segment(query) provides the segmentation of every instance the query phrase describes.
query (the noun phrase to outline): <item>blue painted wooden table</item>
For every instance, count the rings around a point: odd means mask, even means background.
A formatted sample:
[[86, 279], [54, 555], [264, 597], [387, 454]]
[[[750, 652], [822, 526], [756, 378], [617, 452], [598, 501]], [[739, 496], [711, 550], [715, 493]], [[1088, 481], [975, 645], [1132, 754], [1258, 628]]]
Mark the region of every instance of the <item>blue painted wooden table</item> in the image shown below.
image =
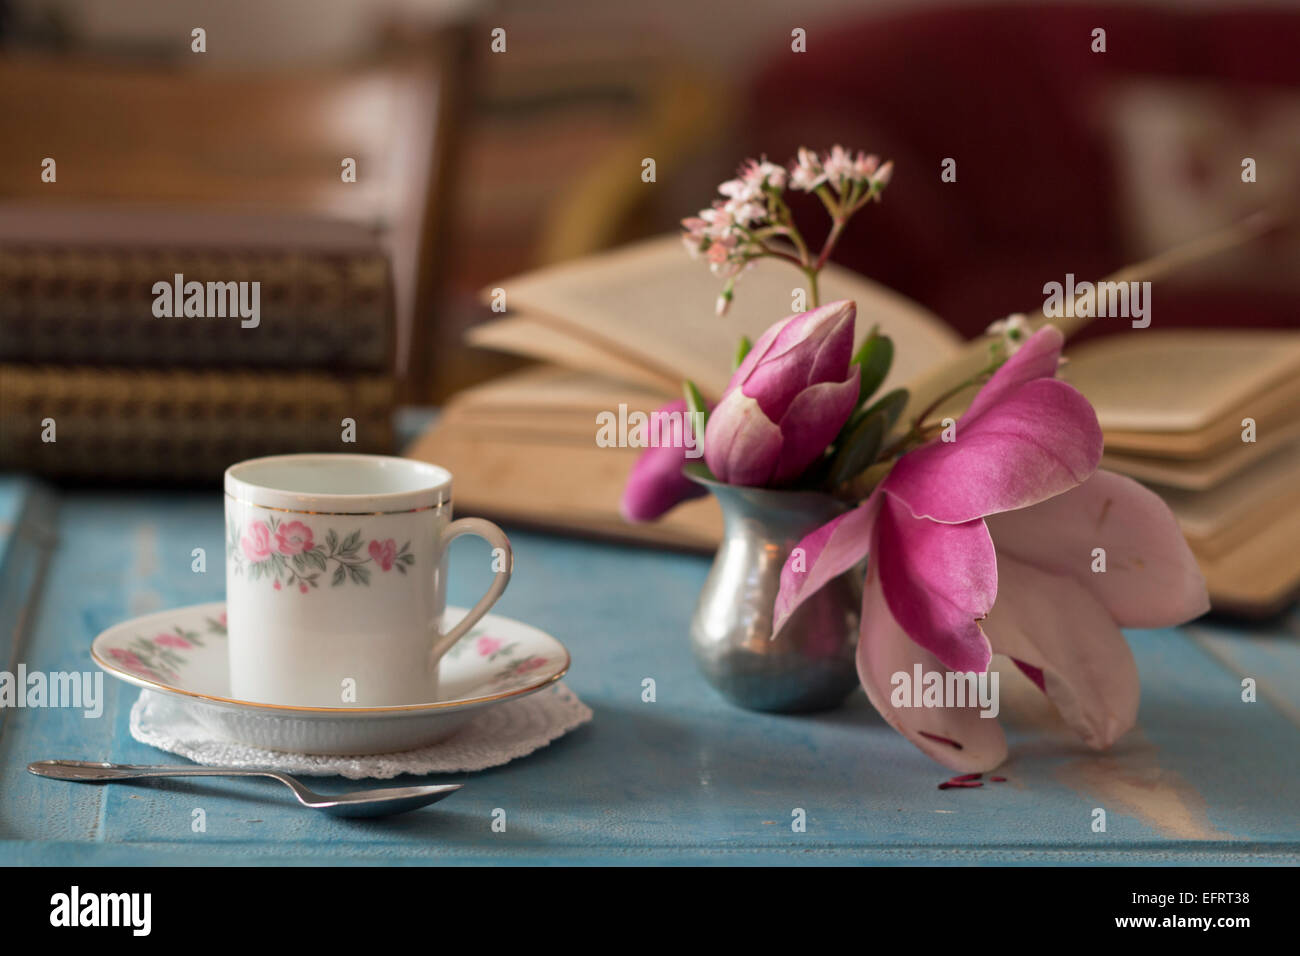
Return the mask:
[[[595, 720], [537, 753], [491, 771], [434, 778], [466, 783], [465, 789], [437, 807], [385, 821], [342, 821], [299, 809], [270, 781], [184, 780], [158, 785], [81, 785], [34, 778], [23, 769], [34, 759], [63, 757], [143, 763], [184, 762], [130, 739], [127, 714], [139, 691], [106, 676], [104, 714], [96, 720], [70, 708], [0, 710], [0, 864], [493, 863], [1296, 863], [1299, 859], [1300, 614], [1249, 631], [1202, 623], [1180, 629], [1130, 633], [1144, 684], [1140, 726], [1107, 755], [1092, 754], [1062, 733], [1038, 698], [1003, 688], [1003, 717], [1013, 753], [1000, 782], [969, 790], [937, 790], [949, 775], [882, 723], [859, 691], [837, 712], [809, 717], [760, 715], [736, 710], [720, 700], [694, 669], [686, 636], [691, 605], [708, 569], [704, 559], [516, 531], [516, 574], [498, 610], [548, 630], [569, 645], [574, 663], [566, 682], [595, 712]], [[0, 479], [0, 670], [93, 671], [88, 645], [99, 630], [138, 613], [223, 598], [223, 521], [220, 494], [52, 492], [18, 478]], [[466, 603], [483, 588], [472, 540], [461, 539], [449, 586], [452, 602]], [[198, 546], [219, 557], [204, 575], [191, 571], [191, 551]], [[1242, 702], [1241, 680], [1257, 680], [1258, 701]], [[206, 833], [191, 832], [191, 810], [205, 809]], [[1107, 832], [1092, 832], [1095, 807], [1107, 810]], [[642, 701], [643, 679], [656, 680], [656, 701]], [[491, 829], [495, 809], [506, 810], [506, 832]], [[807, 818], [804, 833], [791, 827], [800, 808]], [[320, 789], [352, 784], [325, 779]]]

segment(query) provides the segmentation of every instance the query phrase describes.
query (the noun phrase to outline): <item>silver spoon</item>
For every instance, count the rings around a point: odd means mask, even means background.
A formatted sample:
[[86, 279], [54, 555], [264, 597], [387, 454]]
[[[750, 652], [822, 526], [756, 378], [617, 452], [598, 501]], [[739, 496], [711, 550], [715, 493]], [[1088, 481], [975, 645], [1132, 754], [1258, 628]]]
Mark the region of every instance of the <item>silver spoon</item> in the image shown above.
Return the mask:
[[374, 817], [405, 812], [440, 801], [462, 787], [458, 784], [379, 788], [329, 795], [317, 794], [293, 777], [277, 771], [190, 767], [123, 765], [109, 763], [67, 760], [43, 760], [28, 764], [28, 771], [38, 776], [80, 782], [104, 782], [162, 777], [203, 776], [255, 776], [272, 778], [287, 786], [303, 806], [341, 817]]

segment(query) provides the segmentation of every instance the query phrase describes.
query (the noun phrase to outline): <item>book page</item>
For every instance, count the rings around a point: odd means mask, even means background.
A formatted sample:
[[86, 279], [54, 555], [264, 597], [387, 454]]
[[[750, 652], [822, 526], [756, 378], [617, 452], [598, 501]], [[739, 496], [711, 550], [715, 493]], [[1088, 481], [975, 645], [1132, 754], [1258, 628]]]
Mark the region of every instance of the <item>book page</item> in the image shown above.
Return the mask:
[[1300, 332], [1260, 330], [1149, 330], [1129, 330], [1068, 349], [1069, 362], [1061, 375], [1089, 398], [1105, 431], [1193, 432], [1212, 427], [1230, 413], [1276, 387], [1300, 381]]
[[[723, 285], [701, 260], [692, 260], [674, 234], [577, 261], [549, 267], [496, 284], [505, 291], [508, 310], [561, 331], [584, 344], [563, 361], [589, 369], [596, 360], [607, 375], [626, 362], [648, 370], [644, 382], [661, 381], [675, 393], [683, 377], [695, 381], [705, 395], [716, 398], [726, 388], [737, 343], [743, 334], [755, 340], [772, 324], [790, 314], [793, 290], [804, 287], [803, 275], [787, 263], [761, 259], [738, 278], [731, 310], [723, 317], [715, 316], [714, 305]], [[928, 310], [876, 283], [831, 264], [821, 274], [821, 303], [850, 298], [858, 305], [857, 332], [859, 342], [876, 323], [895, 340], [895, 362], [884, 388], [891, 388], [956, 351], [960, 338]], [[551, 344], [540, 357], [560, 361]], [[612, 355], [608, 364], [594, 356]], [[504, 337], [493, 335], [499, 348]]]
[[658, 394], [675, 396], [681, 392], [681, 378], [667, 376], [621, 354], [612, 353], [604, 346], [586, 338], [576, 337], [564, 329], [528, 314], [517, 314], [470, 328], [465, 334], [465, 340], [475, 346], [537, 359], [574, 369], [579, 369], [654, 390]]

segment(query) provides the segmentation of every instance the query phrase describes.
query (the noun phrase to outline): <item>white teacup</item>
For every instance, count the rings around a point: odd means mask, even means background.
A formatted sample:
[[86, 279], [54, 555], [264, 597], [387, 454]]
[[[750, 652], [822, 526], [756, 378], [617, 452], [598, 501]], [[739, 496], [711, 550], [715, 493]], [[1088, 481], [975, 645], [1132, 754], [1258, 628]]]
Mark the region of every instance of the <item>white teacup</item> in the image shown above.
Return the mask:
[[[513, 558], [508, 538], [494, 523], [473, 517], [452, 521], [451, 473], [435, 465], [401, 458], [353, 454], [301, 454], [252, 459], [232, 466], [225, 472], [227, 600], [231, 693], [240, 700], [304, 707], [379, 707], [428, 703], [437, 699], [439, 660], [483, 616], [501, 595], [509, 581]], [[486, 539], [493, 548], [493, 584], [471, 611], [451, 629], [443, 629], [448, 544], [466, 532]]]

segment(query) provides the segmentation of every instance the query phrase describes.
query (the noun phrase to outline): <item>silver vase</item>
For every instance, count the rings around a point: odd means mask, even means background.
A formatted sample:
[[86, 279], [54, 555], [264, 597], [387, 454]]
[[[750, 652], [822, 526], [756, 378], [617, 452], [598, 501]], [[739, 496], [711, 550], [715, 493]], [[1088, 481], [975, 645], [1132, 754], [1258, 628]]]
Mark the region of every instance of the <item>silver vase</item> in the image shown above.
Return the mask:
[[725, 533], [691, 620], [691, 643], [698, 664], [707, 680], [729, 701], [747, 709], [791, 713], [836, 708], [858, 684], [855, 662], [864, 564], [842, 575], [806, 601], [774, 637], [772, 633], [774, 601], [778, 593], [781, 569], [791, 551], [803, 537], [843, 512], [846, 506], [832, 497], [814, 492], [771, 491], [697, 479], [712, 491], [722, 509]]

